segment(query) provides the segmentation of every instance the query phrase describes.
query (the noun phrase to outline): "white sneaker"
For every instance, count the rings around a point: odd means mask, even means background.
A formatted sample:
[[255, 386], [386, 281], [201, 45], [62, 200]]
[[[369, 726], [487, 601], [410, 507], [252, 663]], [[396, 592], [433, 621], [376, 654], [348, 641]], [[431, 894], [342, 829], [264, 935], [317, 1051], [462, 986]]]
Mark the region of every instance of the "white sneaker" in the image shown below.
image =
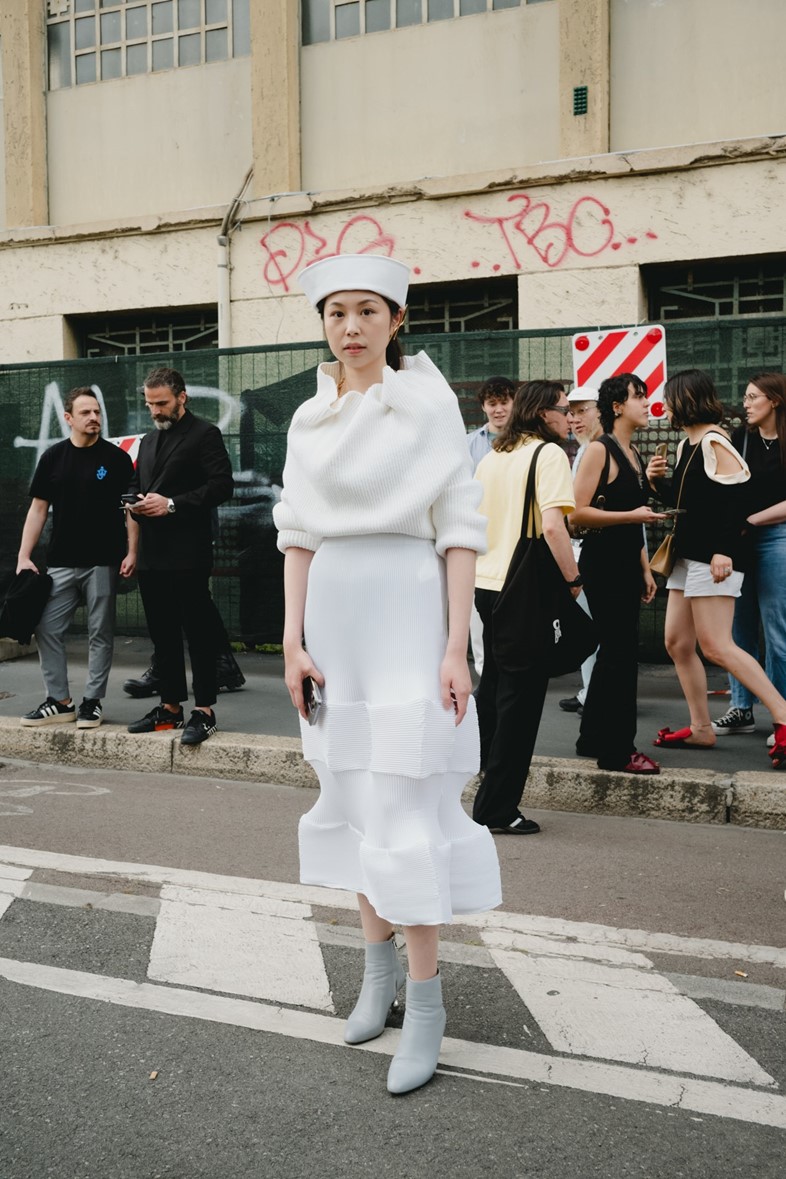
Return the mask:
[[773, 732], [767, 739], [766, 744], [768, 748], [774, 747], [775, 741], [775, 736]]

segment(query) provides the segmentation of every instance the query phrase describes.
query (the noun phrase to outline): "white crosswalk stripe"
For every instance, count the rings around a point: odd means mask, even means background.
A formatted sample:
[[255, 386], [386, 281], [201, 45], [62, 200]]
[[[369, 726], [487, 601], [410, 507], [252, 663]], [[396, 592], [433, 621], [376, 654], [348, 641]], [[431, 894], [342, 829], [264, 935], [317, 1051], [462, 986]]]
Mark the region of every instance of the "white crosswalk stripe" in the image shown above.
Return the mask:
[[[553, 1056], [446, 1038], [441, 1060], [448, 1065], [480, 1074], [529, 1079], [786, 1128], [786, 1098], [773, 1092], [778, 1083], [694, 1001], [659, 971], [642, 949], [709, 958], [760, 961], [782, 968], [785, 952], [777, 947], [747, 947], [496, 911], [466, 920], [476, 928], [483, 946], [465, 946], [505, 975], [554, 1050]], [[89, 878], [110, 876], [159, 885], [159, 897], [144, 899], [156, 921], [146, 985], [25, 962], [0, 961], [0, 975], [18, 984], [201, 1019], [340, 1045], [344, 1023], [336, 1017], [313, 908], [320, 903], [353, 910], [356, 900], [346, 894], [285, 883], [220, 876], [157, 866], [115, 862], [0, 846], [0, 918], [17, 895], [68, 904], [67, 889], [27, 881], [35, 867]], [[368, 1051], [394, 1052], [397, 1033], [388, 1030]], [[118, 908], [118, 894], [105, 894], [108, 908]], [[462, 952], [462, 942], [448, 943], [452, 956]]]
[[334, 1012], [332, 998], [310, 906], [264, 897], [225, 895], [203, 890], [165, 886], [161, 893], [161, 904], [147, 973], [152, 979]]

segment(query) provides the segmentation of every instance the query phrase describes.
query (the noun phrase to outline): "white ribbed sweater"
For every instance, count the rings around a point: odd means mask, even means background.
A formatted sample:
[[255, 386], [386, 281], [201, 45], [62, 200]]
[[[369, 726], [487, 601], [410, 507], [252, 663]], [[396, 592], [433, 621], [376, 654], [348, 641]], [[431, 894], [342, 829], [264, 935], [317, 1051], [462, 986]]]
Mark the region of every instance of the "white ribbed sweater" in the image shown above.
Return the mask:
[[278, 547], [283, 551], [292, 546], [316, 550], [323, 538], [386, 533], [401, 534], [435, 541], [439, 555], [454, 546], [485, 552], [485, 518], [476, 510], [483, 492], [473, 478], [465, 431], [455, 395], [424, 351], [405, 359], [403, 370], [384, 369], [383, 380], [363, 394], [351, 391], [337, 398], [338, 364], [324, 364], [319, 367], [316, 395], [298, 408], [290, 424], [282, 497], [272, 513], [279, 532]]

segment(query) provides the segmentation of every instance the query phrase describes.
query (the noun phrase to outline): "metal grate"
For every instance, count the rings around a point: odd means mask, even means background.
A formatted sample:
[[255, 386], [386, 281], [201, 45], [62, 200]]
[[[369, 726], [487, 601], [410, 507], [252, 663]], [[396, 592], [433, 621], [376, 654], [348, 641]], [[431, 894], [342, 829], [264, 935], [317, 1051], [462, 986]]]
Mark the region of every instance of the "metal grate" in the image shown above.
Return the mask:
[[579, 116], [586, 115], [588, 111], [588, 86], [579, 86], [573, 88], [573, 116]]

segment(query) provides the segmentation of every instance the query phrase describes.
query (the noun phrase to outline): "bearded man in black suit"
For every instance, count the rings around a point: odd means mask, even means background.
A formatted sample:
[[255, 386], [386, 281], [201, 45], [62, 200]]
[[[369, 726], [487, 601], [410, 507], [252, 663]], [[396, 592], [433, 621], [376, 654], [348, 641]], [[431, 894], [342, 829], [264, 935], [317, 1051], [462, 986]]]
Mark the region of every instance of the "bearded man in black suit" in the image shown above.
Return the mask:
[[[138, 497], [129, 509], [139, 524], [138, 582], [159, 671], [161, 704], [129, 727], [129, 732], [139, 733], [183, 728], [181, 744], [197, 745], [217, 730], [214, 708], [217, 694], [217, 631], [209, 581], [213, 563], [213, 514], [216, 507], [231, 498], [233, 491], [231, 463], [218, 427], [190, 413], [184, 377], [175, 369], [157, 368], [145, 379], [144, 396], [156, 430], [142, 438], [131, 492]], [[182, 631], [188, 641], [196, 705], [187, 724], [181, 702], [188, 699]]]

